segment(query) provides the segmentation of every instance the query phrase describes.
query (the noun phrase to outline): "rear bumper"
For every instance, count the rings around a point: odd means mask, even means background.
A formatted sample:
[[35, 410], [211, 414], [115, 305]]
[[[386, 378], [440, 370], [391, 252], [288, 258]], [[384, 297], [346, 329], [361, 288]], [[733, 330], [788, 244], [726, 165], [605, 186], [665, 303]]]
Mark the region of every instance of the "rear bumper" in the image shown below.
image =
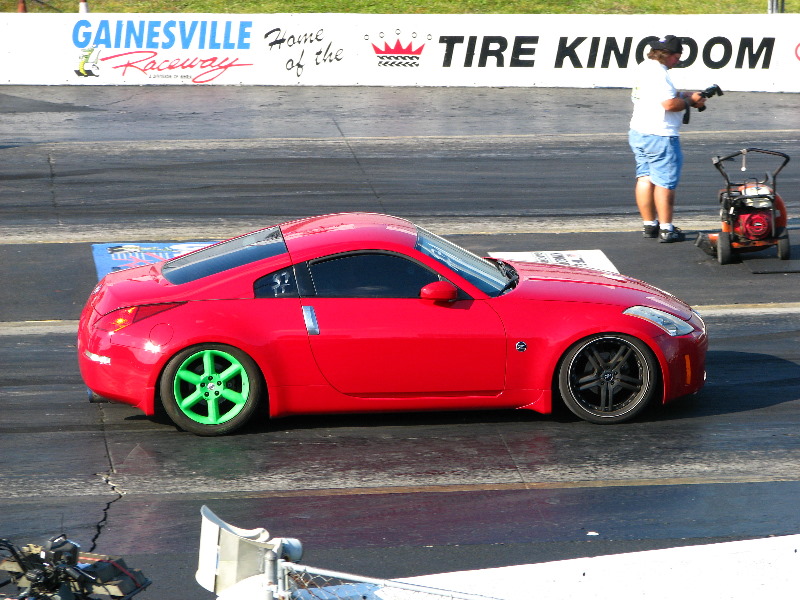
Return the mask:
[[108, 400], [134, 406], [148, 415], [154, 414], [157, 373], [161, 356], [144, 350], [110, 343], [106, 334], [94, 338], [88, 343], [82, 343], [79, 339], [78, 350], [78, 364], [83, 381], [92, 392]]

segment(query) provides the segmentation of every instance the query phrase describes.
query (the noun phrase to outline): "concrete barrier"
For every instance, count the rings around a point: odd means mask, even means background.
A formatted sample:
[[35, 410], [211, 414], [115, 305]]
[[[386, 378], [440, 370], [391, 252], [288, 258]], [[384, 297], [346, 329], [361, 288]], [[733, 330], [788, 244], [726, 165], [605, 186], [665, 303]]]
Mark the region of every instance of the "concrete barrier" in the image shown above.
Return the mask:
[[740, 600], [795, 598], [800, 588], [800, 535], [657, 550], [464, 572], [447, 573], [404, 579], [411, 583], [511, 600], [529, 600], [533, 598], [552, 600], [592, 599], [597, 600], [674, 600], [679, 598]]
[[0, 57], [3, 67], [0, 83], [21, 85], [237, 85], [408, 86], [630, 87], [630, 69], [643, 59], [653, 38], [670, 33], [684, 38], [683, 66], [672, 74], [677, 86], [700, 90], [716, 83], [724, 90], [800, 92], [800, 14], [722, 15], [379, 15], [350, 14], [253, 14], [249, 15], [88, 13], [60, 14], [0, 13]]

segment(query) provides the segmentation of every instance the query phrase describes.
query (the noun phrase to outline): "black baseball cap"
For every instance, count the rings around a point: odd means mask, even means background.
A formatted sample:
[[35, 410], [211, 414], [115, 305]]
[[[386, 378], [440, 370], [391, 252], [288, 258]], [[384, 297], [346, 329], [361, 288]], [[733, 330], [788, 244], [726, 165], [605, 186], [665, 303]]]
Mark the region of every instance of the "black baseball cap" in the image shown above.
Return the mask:
[[670, 53], [682, 53], [683, 47], [679, 37], [671, 35], [667, 35], [650, 43], [652, 50], [665, 50]]

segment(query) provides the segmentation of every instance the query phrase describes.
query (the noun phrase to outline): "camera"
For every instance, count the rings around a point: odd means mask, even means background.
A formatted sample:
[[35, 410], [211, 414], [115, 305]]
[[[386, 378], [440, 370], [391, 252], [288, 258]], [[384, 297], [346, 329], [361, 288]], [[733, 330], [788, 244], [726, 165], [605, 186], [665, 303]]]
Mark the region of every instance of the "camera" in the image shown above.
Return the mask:
[[[704, 90], [700, 91], [700, 95], [704, 98], [709, 98], [715, 96], [715, 95], [722, 96], [723, 92], [721, 88], [717, 84], [713, 84]], [[683, 123], [688, 124], [690, 120], [690, 109], [687, 105], [683, 118]], [[706, 108], [705, 104], [701, 106], [697, 107], [698, 112], [703, 112]]]
[[[12, 585], [18, 589], [13, 598], [25, 598], [29, 600], [96, 600], [99, 596], [119, 600], [128, 600], [147, 588], [151, 582], [140, 570], [128, 567], [121, 557], [80, 552], [80, 546], [62, 534], [48, 539], [43, 545], [33, 544], [18, 547], [6, 539], [0, 539], [0, 572], [5, 572], [8, 577], [0, 582], [0, 590]], [[12, 598], [1, 591], [0, 598]]]
[[[713, 84], [713, 85], [700, 92], [701, 96], [705, 98], [710, 98], [716, 95], [720, 96], [724, 95], [722, 89], [717, 84]], [[700, 112], [704, 111], [706, 107], [702, 106], [698, 108], [699, 113]]]
[[46, 563], [52, 565], [60, 565], [73, 566], [78, 564], [78, 554], [80, 549], [79, 545], [69, 540], [64, 534], [50, 538], [44, 545], [40, 553], [41, 559]]

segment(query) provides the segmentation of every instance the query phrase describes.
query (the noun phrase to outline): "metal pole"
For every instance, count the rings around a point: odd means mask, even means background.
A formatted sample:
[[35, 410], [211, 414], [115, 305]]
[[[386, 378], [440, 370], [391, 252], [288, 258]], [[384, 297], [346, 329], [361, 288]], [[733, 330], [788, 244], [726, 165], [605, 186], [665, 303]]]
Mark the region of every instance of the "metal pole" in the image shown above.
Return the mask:
[[265, 596], [264, 600], [274, 600], [276, 591], [278, 588], [278, 556], [274, 550], [268, 550], [265, 554], [265, 573], [269, 589], [265, 591]]
[[770, 14], [781, 13], [785, 12], [785, 0], [768, 0], [768, 13]]
[[278, 558], [277, 554], [272, 550], [268, 550], [265, 554], [265, 572], [268, 581], [268, 585], [273, 586], [278, 585], [278, 563], [277, 565]]

